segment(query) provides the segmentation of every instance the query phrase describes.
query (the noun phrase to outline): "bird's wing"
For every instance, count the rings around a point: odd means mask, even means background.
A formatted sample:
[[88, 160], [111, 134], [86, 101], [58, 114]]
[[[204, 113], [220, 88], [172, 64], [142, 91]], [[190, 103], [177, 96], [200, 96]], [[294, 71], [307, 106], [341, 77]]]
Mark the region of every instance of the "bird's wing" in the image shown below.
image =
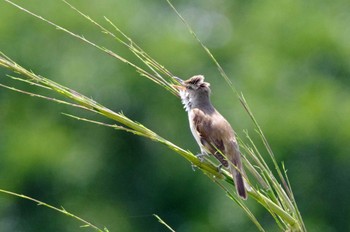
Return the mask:
[[[225, 147], [222, 138], [222, 136], [213, 123], [211, 116], [206, 114], [201, 110], [197, 109], [193, 109], [193, 114], [192, 118], [193, 124], [194, 129], [198, 136], [201, 143], [206, 149], [209, 153], [213, 155], [226, 167], [229, 165], [226, 159], [223, 155], [225, 151]], [[222, 152], [218, 152], [219, 149]]]

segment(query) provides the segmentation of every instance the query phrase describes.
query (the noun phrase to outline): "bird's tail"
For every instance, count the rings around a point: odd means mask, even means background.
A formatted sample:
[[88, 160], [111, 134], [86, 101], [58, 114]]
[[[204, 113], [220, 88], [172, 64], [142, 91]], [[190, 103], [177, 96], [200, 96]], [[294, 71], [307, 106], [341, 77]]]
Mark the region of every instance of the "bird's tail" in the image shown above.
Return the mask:
[[247, 190], [250, 192], [251, 188], [247, 182], [245, 181], [243, 177], [246, 177], [243, 167], [240, 155], [241, 156], [238, 145], [236, 141], [232, 141], [232, 151], [228, 153], [228, 159], [230, 163], [230, 170], [232, 174], [232, 177], [234, 181], [238, 195], [243, 199], [247, 199]]
[[242, 173], [236, 170], [236, 168], [231, 165], [230, 169], [231, 169], [232, 176], [235, 183], [236, 190], [238, 194], [242, 199], [246, 200], [247, 198], [247, 193], [245, 185], [245, 182], [243, 178]]

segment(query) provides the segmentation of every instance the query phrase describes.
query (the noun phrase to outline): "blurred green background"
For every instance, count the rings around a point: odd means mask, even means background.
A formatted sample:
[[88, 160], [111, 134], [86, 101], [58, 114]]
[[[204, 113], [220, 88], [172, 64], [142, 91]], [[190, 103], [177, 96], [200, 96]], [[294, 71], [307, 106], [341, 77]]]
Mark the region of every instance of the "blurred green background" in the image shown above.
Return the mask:
[[[237, 89], [243, 92], [269, 141], [278, 161], [284, 162], [301, 212], [309, 231], [350, 231], [350, 203], [350, 145], [350, 4], [348, 0], [323, 1], [304, 1], [298, 0], [267, 1], [195, 0], [173, 2], [225, 69]], [[68, 118], [62, 112], [93, 118], [97, 117], [72, 108], [19, 94], [2, 88], [0, 94], [0, 188], [24, 194], [65, 209], [101, 227], [105, 226], [111, 231], [167, 231], [151, 214], [158, 214], [177, 231], [253, 231], [257, 230], [244, 213], [199, 171], [193, 172], [189, 164], [162, 145], [125, 133]], [[187, 117], [178, 99], [163, 89], [140, 76], [129, 66], [15, 8], [1, 0], [0, 7], [0, 50], [26, 68], [76, 90], [115, 110], [120, 111], [178, 145], [195, 153], [199, 150], [188, 129]], [[79, 0], [71, 3], [101, 23], [106, 15], [153, 57], [176, 75], [185, 78], [201, 73], [212, 86], [212, 102], [227, 119], [243, 139], [243, 129], [249, 129], [251, 135], [256, 137], [251, 123], [235, 96], [220, 76], [215, 66], [192, 37], [165, 1], [118, 0], [88, 1]], [[0, 231], [84, 231], [75, 220], [25, 200], [0, 194]], [[119, 43], [110, 39], [60, 1], [16, 1], [25, 7], [138, 63]], [[267, 231], [278, 231], [272, 218], [254, 201], [250, 200], [249, 205]], [[0, 83], [19, 86], [5, 76], [10, 71], [0, 68]]]

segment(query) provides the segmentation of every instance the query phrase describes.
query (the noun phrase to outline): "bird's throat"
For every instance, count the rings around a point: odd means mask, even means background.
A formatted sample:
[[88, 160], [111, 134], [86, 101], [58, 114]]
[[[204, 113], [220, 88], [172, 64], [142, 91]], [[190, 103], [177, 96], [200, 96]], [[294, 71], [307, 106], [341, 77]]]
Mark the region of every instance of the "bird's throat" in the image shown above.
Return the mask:
[[190, 97], [188, 92], [186, 91], [181, 91], [179, 92], [180, 94], [181, 100], [183, 105], [184, 105], [185, 110], [188, 112], [191, 110], [192, 106], [191, 98]]
[[197, 108], [201, 110], [206, 113], [210, 114], [214, 112], [215, 110], [210, 101], [210, 99], [208, 95], [203, 94], [194, 96], [188, 92], [186, 91], [180, 91], [180, 96], [185, 109], [188, 113], [191, 109]]

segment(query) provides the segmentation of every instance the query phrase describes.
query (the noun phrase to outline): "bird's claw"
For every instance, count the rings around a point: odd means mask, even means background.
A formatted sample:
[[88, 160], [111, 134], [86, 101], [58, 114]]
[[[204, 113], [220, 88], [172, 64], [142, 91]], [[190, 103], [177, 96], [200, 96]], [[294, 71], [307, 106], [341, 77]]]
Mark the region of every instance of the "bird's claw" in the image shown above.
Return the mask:
[[196, 171], [197, 166], [196, 165], [192, 163], [191, 166], [192, 170], [195, 171]]
[[200, 161], [201, 162], [205, 161], [204, 160], [204, 156], [205, 158], [206, 154], [200, 153], [201, 154], [197, 154], [196, 156]]
[[[208, 155], [204, 153], [200, 153], [196, 155], [196, 156], [202, 164], [203, 161], [204, 163], [204, 156]], [[198, 166], [192, 163], [191, 166], [193, 171], [195, 171], [195, 170], [197, 167]]]
[[223, 165], [221, 164], [220, 163], [217, 167], [217, 171], [221, 174], [222, 174], [222, 169]]

